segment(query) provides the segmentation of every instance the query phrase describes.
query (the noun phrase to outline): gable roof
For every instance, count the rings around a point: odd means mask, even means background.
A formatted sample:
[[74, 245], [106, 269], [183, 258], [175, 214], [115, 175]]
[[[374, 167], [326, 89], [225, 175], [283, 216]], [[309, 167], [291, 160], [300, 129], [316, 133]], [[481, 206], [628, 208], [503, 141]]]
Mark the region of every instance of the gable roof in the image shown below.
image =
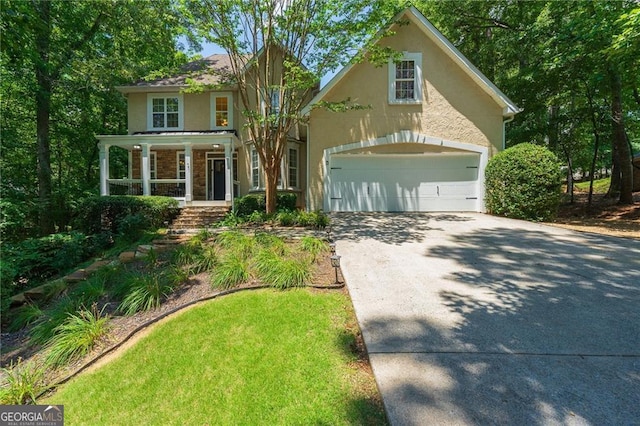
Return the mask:
[[144, 80], [140, 80], [132, 85], [122, 86], [117, 86], [116, 89], [123, 93], [142, 92], [146, 92], [150, 89], [161, 91], [174, 90], [188, 87], [187, 79], [190, 79], [199, 84], [210, 85], [224, 84], [228, 79], [231, 73], [231, 63], [229, 55], [225, 54], [213, 54], [213, 55], [197, 60], [188, 63], [181, 68], [181, 72], [177, 75], [148, 81]]
[[[415, 7], [411, 6], [397, 14], [394, 18], [389, 28], [395, 24], [401, 17], [406, 16], [413, 23], [465, 72], [485, 92], [499, 105], [503, 108], [503, 117], [512, 117], [522, 110], [499, 89], [479, 70], [419, 11]], [[356, 65], [352, 63], [346, 66], [331, 79], [323, 88], [305, 107], [302, 111], [302, 115], [307, 115], [311, 110], [314, 104], [322, 100], [327, 93], [340, 82], [349, 71]]]

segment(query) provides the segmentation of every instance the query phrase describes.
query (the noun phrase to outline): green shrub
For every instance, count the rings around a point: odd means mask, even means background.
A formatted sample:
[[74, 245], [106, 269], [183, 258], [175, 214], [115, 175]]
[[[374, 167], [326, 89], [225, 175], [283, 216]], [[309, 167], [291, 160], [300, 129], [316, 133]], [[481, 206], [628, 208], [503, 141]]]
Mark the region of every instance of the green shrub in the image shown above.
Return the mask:
[[36, 403], [36, 395], [40, 394], [45, 388], [44, 381], [44, 368], [37, 366], [33, 363], [24, 363], [20, 358], [16, 364], [12, 363], [7, 367], [2, 369], [3, 382], [0, 388], [0, 404], [7, 405], [21, 405], [29, 403]]
[[248, 195], [235, 199], [234, 204], [234, 208], [236, 216], [243, 217], [248, 216], [255, 211], [264, 210], [265, 206], [264, 195], [262, 194], [248, 194]]
[[311, 227], [319, 229], [322, 229], [329, 225], [330, 221], [329, 217], [324, 213], [320, 211], [307, 212], [305, 211], [299, 211], [297, 221], [298, 225], [305, 227]]
[[96, 243], [96, 239], [79, 232], [53, 234], [40, 238], [28, 239], [16, 244], [4, 244], [2, 250], [2, 258], [0, 262], [2, 289], [4, 294], [7, 289], [10, 293], [2, 296], [9, 296], [37, 285], [56, 275], [60, 275], [70, 270], [78, 264], [94, 256], [101, 248]]
[[106, 196], [104, 197], [93, 197], [83, 200], [78, 207], [72, 223], [74, 227], [88, 234], [98, 234], [103, 231], [109, 231], [114, 234], [118, 233], [122, 222], [127, 216], [140, 215], [147, 219], [149, 228], [156, 229], [162, 227], [164, 223], [173, 220], [179, 212], [178, 201], [170, 197], [148, 196]]
[[297, 217], [296, 213], [287, 210], [283, 210], [278, 212], [275, 217], [275, 221], [281, 226], [285, 226], [286, 227], [295, 225]]
[[151, 229], [151, 221], [144, 215], [140, 213], [135, 214], [128, 215], [121, 219], [117, 224], [117, 234], [120, 240], [130, 243], [134, 242], [141, 238], [145, 230]]
[[561, 199], [561, 182], [563, 177], [560, 164], [556, 156], [544, 147], [528, 143], [523, 143], [508, 149], [498, 154], [489, 161], [485, 172], [486, 196], [485, 200], [487, 209], [490, 213], [513, 218], [537, 221], [547, 221], [555, 216]]
[[46, 364], [55, 367], [63, 365], [88, 353], [102, 336], [106, 333], [108, 317], [103, 317], [101, 312], [98, 312], [94, 304], [92, 310], [82, 309], [75, 314], [69, 314], [68, 318], [60, 325], [56, 327], [54, 336], [47, 346], [48, 352], [46, 358]]
[[[257, 211], [261, 213], [266, 212], [266, 203], [265, 194], [260, 193], [258, 194], [250, 194], [237, 198], [234, 202], [234, 211], [237, 216], [242, 217], [246, 217]], [[287, 210], [292, 211], [296, 210], [297, 194], [290, 192], [278, 192], [276, 196], [276, 210]]]

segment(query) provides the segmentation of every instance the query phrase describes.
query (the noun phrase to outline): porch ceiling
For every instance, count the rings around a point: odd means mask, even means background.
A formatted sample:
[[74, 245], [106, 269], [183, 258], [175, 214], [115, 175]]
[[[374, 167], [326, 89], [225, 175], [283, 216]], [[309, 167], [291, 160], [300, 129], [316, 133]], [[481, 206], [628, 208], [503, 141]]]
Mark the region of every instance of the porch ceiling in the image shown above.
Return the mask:
[[221, 148], [226, 145], [230, 145], [234, 148], [238, 148], [241, 144], [234, 132], [218, 132], [214, 133], [200, 132], [174, 132], [170, 133], [147, 133], [128, 135], [100, 135], [96, 136], [99, 141], [99, 145], [112, 147], [115, 146], [130, 150], [138, 149], [141, 145], [146, 144], [151, 145], [153, 149], [183, 149], [185, 144], [190, 144], [193, 149], [212, 149]]

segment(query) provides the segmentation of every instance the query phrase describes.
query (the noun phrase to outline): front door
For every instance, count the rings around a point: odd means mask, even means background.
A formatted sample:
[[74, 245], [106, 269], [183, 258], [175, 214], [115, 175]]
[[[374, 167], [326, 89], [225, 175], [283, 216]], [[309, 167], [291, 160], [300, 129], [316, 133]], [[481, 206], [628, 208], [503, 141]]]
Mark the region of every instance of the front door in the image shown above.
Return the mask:
[[215, 159], [209, 159], [208, 182], [208, 200], [225, 200], [225, 159]]

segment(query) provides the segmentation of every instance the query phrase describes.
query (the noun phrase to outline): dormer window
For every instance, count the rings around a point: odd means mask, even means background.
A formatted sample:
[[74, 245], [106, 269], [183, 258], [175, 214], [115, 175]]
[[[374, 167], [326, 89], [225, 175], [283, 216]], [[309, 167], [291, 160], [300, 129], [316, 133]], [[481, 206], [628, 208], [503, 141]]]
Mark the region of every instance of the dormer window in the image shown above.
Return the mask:
[[231, 93], [226, 92], [211, 93], [211, 128], [214, 130], [233, 129], [233, 97]]
[[148, 130], [183, 130], [183, 100], [182, 95], [176, 94], [149, 94], [147, 99], [148, 111]]
[[390, 60], [389, 67], [389, 103], [394, 104], [413, 104], [422, 102], [422, 78], [421, 73], [422, 61], [422, 57], [421, 53], [409, 53], [405, 52], [402, 58], [395, 62]]

